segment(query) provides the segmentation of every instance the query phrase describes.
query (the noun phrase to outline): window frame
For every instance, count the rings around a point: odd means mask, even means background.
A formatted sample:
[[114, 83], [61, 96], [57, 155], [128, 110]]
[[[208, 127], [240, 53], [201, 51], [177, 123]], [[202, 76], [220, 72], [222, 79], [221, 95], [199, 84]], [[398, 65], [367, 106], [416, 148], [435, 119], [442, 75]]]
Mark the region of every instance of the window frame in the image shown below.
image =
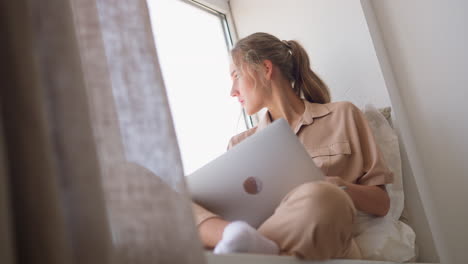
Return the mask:
[[[222, 24], [225, 39], [228, 53], [231, 50], [234, 44], [238, 39], [237, 31], [234, 22], [230, 7], [230, 4], [228, 0], [181, 0], [203, 10], [211, 13], [219, 17], [220, 21]], [[258, 124], [259, 119], [257, 114], [250, 116], [245, 112], [245, 109], [242, 109], [244, 120], [247, 130], [252, 128]]]

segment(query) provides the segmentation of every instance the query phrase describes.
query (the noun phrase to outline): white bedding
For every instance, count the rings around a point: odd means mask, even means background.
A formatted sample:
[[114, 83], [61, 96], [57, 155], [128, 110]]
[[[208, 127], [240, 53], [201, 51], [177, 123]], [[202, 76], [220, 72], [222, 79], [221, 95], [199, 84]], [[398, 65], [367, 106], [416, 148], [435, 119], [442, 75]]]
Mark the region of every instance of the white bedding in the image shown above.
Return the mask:
[[365, 259], [386, 261], [403, 262], [413, 261], [416, 259], [415, 234], [412, 228], [399, 220], [404, 207], [404, 197], [402, 179], [401, 159], [397, 136], [387, 120], [378, 109], [371, 105], [366, 105], [363, 111], [374, 134], [377, 143], [389, 167], [394, 172], [394, 183], [386, 186], [391, 202], [391, 207], [387, 216], [378, 218], [361, 212], [358, 213], [357, 234], [356, 241], [360, 247], [362, 255]]

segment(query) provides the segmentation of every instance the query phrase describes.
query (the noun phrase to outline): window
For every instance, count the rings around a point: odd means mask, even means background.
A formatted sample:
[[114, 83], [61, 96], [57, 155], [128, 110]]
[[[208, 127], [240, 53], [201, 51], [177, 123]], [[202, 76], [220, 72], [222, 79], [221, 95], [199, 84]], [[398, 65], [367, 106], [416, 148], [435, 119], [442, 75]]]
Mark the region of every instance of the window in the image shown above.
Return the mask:
[[230, 96], [231, 82], [229, 70], [229, 51], [231, 40], [225, 16], [211, 9], [185, 1], [163, 0], [148, 0], [148, 4], [151, 18], [153, 31], [176, 132], [186, 176], [225, 152], [230, 138], [234, 135], [245, 130], [250, 124], [237, 100]]

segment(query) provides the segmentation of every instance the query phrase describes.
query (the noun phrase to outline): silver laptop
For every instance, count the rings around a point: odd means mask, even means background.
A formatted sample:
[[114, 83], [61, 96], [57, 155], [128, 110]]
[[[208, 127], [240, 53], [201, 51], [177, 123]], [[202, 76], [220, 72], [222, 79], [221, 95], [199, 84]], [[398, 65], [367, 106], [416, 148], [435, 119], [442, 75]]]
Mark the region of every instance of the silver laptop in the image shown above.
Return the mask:
[[192, 196], [192, 200], [229, 221], [242, 220], [257, 228], [270, 216], [286, 194], [296, 187], [307, 182], [324, 179], [323, 173], [315, 164], [288, 124], [284, 119], [279, 119], [260, 131], [249, 137], [222, 155], [186, 177], [187, 183]]

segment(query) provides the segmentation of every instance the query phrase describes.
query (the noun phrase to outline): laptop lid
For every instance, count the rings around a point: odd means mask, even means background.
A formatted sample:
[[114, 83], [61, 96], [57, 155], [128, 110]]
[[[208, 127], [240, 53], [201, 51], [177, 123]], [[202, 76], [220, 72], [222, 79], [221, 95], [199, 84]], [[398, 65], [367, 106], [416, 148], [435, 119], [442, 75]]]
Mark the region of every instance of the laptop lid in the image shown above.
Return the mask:
[[296, 187], [307, 182], [324, 179], [323, 173], [315, 164], [285, 119], [280, 119], [241, 142], [222, 155], [191, 174], [186, 179], [192, 196], [192, 200], [212, 212], [219, 215], [228, 221], [241, 220], [245, 221], [256, 228], [270, 216], [286, 194]]

